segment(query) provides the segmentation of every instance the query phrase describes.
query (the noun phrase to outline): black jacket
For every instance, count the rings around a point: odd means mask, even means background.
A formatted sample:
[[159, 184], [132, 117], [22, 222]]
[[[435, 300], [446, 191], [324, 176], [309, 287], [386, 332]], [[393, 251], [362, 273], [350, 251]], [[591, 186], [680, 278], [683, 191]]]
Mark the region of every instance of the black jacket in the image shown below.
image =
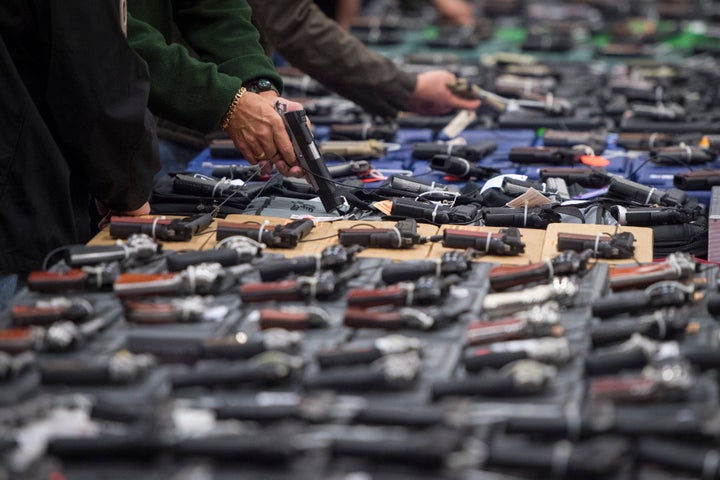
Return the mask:
[[91, 194], [112, 209], [121, 211], [138, 208], [150, 197], [153, 175], [159, 166], [153, 118], [146, 109], [149, 89], [149, 80], [146, 66], [127, 44], [121, 26], [119, 0], [3, 0], [0, 4], [0, 180], [0, 273], [22, 273], [39, 267], [46, 254], [58, 246], [88, 241], [90, 234], [89, 206]]

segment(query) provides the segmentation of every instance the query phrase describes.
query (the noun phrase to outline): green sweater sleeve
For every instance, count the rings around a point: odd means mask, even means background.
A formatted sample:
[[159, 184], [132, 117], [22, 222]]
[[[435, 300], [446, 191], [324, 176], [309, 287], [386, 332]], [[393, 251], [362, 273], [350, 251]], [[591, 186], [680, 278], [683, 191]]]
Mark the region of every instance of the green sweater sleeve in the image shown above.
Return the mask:
[[[206, 132], [216, 128], [242, 84], [256, 78], [268, 78], [280, 89], [282, 84], [270, 61], [259, 44], [257, 31], [250, 22], [250, 10], [245, 1], [233, 0], [129, 0], [128, 41], [148, 65], [151, 81], [149, 106], [153, 113], [183, 126]], [[176, 30], [199, 58], [194, 57], [184, 44], [172, 42]]]
[[282, 82], [271, 61], [260, 44], [258, 32], [251, 21], [251, 8], [245, 0], [173, 0], [174, 19], [186, 41], [202, 60], [216, 64], [220, 72], [241, 78], [246, 82], [263, 77], [273, 82], [278, 90], [282, 92]]

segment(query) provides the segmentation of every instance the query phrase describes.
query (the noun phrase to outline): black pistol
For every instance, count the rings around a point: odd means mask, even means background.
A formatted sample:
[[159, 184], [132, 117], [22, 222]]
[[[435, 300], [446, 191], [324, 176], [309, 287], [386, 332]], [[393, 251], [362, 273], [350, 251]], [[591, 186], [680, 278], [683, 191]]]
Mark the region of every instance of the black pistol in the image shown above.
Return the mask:
[[307, 124], [307, 118], [305, 110], [285, 111], [284, 106], [278, 102], [276, 107], [283, 117], [288, 132], [292, 141], [294, 150], [300, 165], [308, 174], [308, 181], [318, 195], [326, 211], [331, 212], [343, 209], [347, 204], [344, 198], [338, 194], [330, 173], [322, 158], [319, 147]]

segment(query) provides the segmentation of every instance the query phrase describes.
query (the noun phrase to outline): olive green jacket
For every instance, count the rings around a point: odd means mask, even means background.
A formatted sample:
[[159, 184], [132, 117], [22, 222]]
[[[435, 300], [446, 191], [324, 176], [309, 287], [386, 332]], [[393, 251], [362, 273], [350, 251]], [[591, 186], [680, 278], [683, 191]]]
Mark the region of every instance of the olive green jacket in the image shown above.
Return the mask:
[[373, 114], [389, 117], [395, 116], [399, 110], [405, 110], [416, 85], [416, 76], [402, 71], [390, 60], [372, 51], [332, 20], [325, 16], [312, 0], [247, 0], [253, 10], [253, 20], [264, 38], [291, 64], [345, 97], [351, 99]]
[[245, 0], [128, 0], [128, 41], [148, 65], [151, 81], [149, 107], [154, 114], [186, 127], [207, 133], [217, 127], [236, 93], [243, 84], [255, 79], [264, 78], [271, 80], [278, 90], [282, 91], [282, 82], [259, 42], [259, 34], [252, 24], [250, 8]]

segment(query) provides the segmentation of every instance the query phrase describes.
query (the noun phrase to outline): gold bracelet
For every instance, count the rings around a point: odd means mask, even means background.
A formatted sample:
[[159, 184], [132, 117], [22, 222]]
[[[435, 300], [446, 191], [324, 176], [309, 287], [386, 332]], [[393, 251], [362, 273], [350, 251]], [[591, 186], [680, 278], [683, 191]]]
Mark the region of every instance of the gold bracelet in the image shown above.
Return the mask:
[[224, 130], [227, 128], [233, 116], [236, 107], [242, 97], [247, 91], [245, 87], [241, 87], [237, 92], [234, 97], [228, 109], [222, 118], [220, 125], [221, 129]]

